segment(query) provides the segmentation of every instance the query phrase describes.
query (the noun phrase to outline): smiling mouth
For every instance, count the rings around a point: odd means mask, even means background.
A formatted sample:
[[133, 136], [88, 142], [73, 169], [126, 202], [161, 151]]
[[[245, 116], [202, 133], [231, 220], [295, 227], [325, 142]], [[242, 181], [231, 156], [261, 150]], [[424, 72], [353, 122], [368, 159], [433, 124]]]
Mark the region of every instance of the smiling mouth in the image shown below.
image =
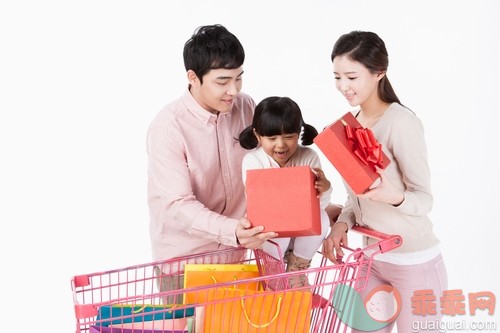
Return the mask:
[[275, 154], [282, 157], [287, 155], [288, 151], [285, 151], [281, 152], [275, 152]]

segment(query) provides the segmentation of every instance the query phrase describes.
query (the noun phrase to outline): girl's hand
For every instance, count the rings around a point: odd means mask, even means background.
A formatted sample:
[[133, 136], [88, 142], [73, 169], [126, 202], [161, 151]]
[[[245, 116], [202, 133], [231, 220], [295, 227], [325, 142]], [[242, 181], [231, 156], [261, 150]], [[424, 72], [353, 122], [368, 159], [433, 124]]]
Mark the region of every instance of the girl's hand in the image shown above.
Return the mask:
[[380, 181], [379, 185], [372, 189], [362, 194], [357, 196], [361, 198], [367, 198], [376, 201], [387, 203], [396, 206], [400, 205], [404, 200], [404, 192], [395, 187], [391, 181], [386, 177], [384, 170], [377, 167], [376, 171], [380, 176]]
[[318, 192], [318, 198], [321, 194], [321, 193], [325, 192], [330, 188], [331, 184], [330, 182], [326, 177], [323, 171], [319, 168], [312, 168], [316, 175], [315, 187]]

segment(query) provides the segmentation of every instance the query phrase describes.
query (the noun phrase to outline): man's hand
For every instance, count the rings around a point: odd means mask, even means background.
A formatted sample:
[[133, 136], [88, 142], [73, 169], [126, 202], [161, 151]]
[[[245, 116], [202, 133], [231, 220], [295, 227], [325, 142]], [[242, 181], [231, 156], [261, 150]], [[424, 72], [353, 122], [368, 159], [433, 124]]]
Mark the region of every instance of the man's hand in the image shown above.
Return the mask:
[[251, 223], [245, 218], [241, 218], [239, 224], [236, 229], [236, 237], [240, 245], [248, 249], [253, 249], [260, 248], [265, 241], [269, 240], [278, 236], [278, 234], [274, 232], [262, 232], [265, 228], [262, 226], [258, 226], [251, 228]]

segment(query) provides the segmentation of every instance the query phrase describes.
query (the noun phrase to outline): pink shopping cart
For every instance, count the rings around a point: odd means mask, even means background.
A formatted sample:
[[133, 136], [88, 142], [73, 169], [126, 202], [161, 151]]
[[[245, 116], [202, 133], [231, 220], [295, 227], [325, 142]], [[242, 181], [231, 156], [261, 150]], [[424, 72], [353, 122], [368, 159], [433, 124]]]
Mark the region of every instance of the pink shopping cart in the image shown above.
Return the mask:
[[[387, 235], [357, 226], [352, 230], [378, 240], [375, 244], [362, 249], [345, 248], [346, 255], [341, 264], [332, 264], [323, 257], [319, 266], [296, 272], [285, 272], [285, 263], [260, 250], [237, 248], [199, 254], [101, 272], [74, 276], [71, 281], [76, 321], [76, 332], [145, 333], [175, 333], [280, 332], [348, 332], [347, 317], [352, 308], [346, 293], [363, 289], [370, 274], [371, 265], [376, 255], [399, 247], [403, 243], [399, 235]], [[238, 279], [229, 278], [224, 282], [219, 282], [214, 279], [213, 283], [191, 287], [183, 286], [187, 265], [216, 265], [221, 263], [240, 265], [256, 265], [259, 273], [253, 277]], [[305, 274], [309, 285], [291, 289], [287, 283], [291, 277]], [[195, 296], [187, 301], [187, 295]]]

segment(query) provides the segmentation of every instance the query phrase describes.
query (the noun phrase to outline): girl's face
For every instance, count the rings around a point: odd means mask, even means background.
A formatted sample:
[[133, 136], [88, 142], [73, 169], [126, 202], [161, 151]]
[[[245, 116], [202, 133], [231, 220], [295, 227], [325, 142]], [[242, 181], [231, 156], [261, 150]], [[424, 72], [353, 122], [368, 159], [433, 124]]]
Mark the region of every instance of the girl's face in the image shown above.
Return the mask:
[[352, 107], [359, 105], [362, 107], [365, 103], [375, 100], [379, 100], [377, 93], [378, 82], [384, 75], [384, 73], [376, 74], [371, 73], [369, 70], [360, 63], [352, 60], [346, 56], [338, 56], [334, 58], [333, 65], [333, 70], [336, 82], [336, 87], [344, 96]]
[[261, 136], [254, 132], [264, 151], [278, 163], [280, 167], [285, 167], [288, 161], [298, 148], [299, 133], [284, 134], [272, 136]]

